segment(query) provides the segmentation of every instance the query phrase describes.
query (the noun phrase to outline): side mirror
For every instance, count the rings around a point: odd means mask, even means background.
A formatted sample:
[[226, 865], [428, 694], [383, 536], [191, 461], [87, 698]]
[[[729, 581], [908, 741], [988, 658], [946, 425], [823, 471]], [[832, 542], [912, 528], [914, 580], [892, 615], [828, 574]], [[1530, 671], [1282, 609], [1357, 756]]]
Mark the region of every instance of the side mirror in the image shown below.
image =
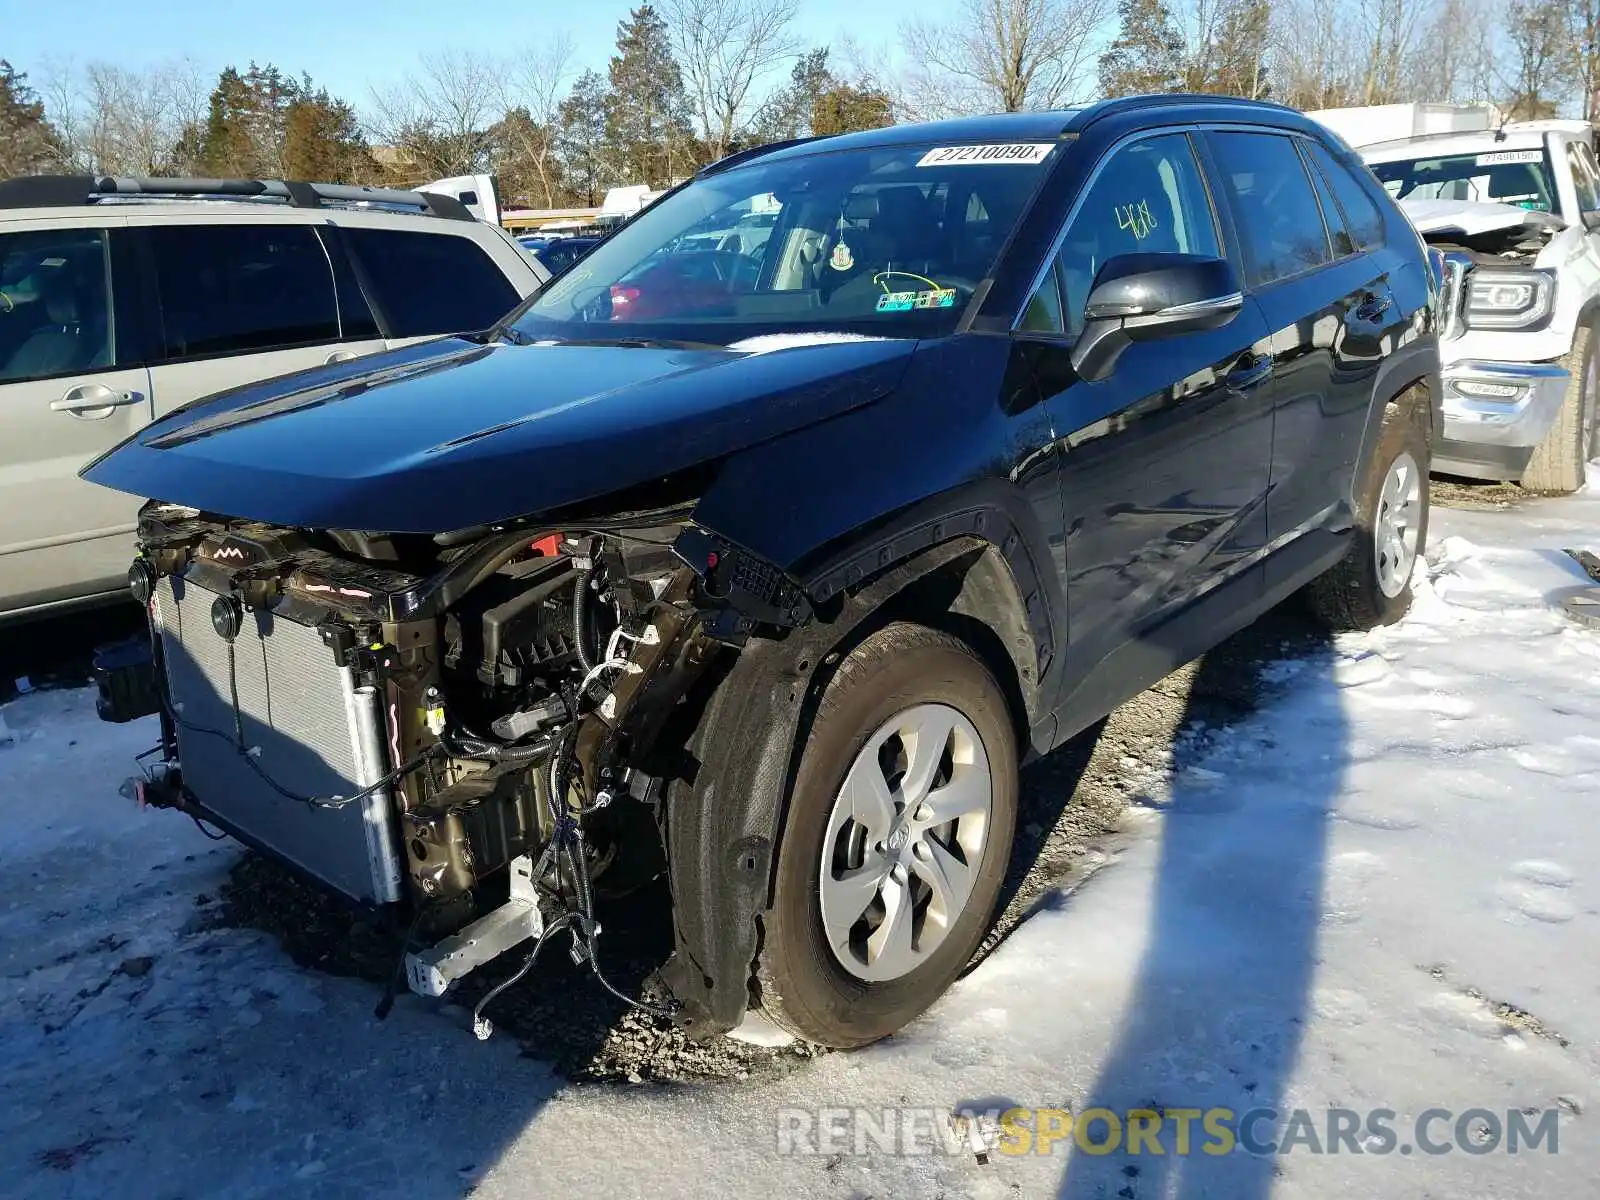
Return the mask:
[[1079, 377], [1093, 382], [1107, 377], [1129, 343], [1218, 328], [1230, 322], [1243, 306], [1242, 290], [1234, 270], [1226, 260], [1206, 256], [1172, 253], [1144, 253], [1118, 256], [1108, 261], [1096, 276], [1085, 305], [1083, 330], [1072, 349], [1072, 364]]

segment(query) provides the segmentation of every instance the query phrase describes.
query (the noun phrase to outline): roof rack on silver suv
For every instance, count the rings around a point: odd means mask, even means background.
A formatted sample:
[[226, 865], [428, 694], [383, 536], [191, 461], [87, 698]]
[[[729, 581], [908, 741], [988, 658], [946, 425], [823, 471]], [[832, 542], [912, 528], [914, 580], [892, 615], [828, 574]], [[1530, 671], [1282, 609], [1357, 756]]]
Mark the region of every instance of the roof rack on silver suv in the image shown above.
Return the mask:
[[296, 208], [341, 207], [366, 207], [409, 211], [455, 220], [477, 219], [457, 198], [439, 193], [360, 186], [276, 180], [181, 178], [105, 177], [63, 175], [40, 175], [0, 181], [0, 209], [71, 206], [176, 199], [254, 201], [285, 204]]

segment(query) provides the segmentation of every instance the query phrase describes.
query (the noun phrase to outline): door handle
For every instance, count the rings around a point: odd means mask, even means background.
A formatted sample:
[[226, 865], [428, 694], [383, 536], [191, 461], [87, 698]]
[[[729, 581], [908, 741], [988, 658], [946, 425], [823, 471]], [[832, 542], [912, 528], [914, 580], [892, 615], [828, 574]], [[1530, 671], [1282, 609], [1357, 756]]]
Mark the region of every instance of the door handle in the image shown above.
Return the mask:
[[71, 388], [60, 398], [51, 402], [49, 406], [52, 411], [69, 413], [83, 419], [105, 419], [115, 408], [140, 403], [143, 399], [142, 393], [132, 390], [116, 390], [100, 384], [84, 384]]
[[1271, 375], [1274, 364], [1273, 356], [1248, 355], [1240, 359], [1225, 377], [1224, 382], [1229, 389], [1238, 392], [1250, 390], [1263, 382]]
[[346, 350], [332, 352], [324, 359], [324, 365], [333, 365], [354, 360], [359, 356], [354, 352]]

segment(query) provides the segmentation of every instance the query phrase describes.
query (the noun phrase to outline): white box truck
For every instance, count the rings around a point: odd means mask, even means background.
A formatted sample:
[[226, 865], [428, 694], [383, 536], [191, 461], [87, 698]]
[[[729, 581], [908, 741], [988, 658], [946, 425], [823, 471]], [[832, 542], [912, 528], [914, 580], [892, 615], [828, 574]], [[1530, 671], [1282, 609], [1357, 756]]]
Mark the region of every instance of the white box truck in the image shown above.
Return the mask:
[[1339, 108], [1311, 111], [1306, 114], [1340, 136], [1353, 148], [1403, 138], [1489, 130], [1499, 125], [1499, 112], [1491, 105], [1467, 105], [1411, 103]]

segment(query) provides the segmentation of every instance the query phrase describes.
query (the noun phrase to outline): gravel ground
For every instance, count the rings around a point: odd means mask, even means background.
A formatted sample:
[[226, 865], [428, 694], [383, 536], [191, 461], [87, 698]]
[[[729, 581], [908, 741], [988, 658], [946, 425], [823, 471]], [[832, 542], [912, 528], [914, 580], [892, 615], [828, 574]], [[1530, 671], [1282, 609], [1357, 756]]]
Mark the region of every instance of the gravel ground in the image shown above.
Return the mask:
[[[1259, 701], [1262, 665], [1314, 650], [1323, 637], [1291, 602], [1115, 711], [1109, 718], [1024, 771], [1016, 848], [998, 920], [979, 953], [979, 960], [1007, 936], [1047, 891], [1076, 887], [1117, 854], [1119, 823], [1149, 785], [1202, 751], [1214, 732], [1250, 713]], [[525, 1054], [550, 1063], [576, 1084], [764, 1077], [800, 1068], [823, 1051], [802, 1045], [770, 1050], [722, 1038], [702, 1046], [605, 994], [589, 974], [553, 944], [530, 977], [501, 997], [490, 1011], [500, 1036], [517, 1038]], [[267, 858], [245, 853], [219, 899], [203, 909], [208, 923], [261, 929], [276, 936], [296, 962], [306, 968], [368, 979], [375, 1004], [399, 957], [400, 936], [353, 913], [332, 895]], [[637, 994], [671, 950], [671, 933], [666, 890], [658, 882], [624, 899], [599, 902], [607, 977], [626, 994]], [[30, 672], [34, 685], [82, 683], [87, 669], [84, 653], [59, 661], [43, 647], [81, 646], [128, 633], [130, 607], [52, 622], [48, 639], [37, 624], [0, 631], [0, 694], [11, 690], [15, 676]], [[1431, 496], [1436, 505], [1481, 509], [1510, 507], [1526, 495], [1518, 486], [1434, 480]], [[456, 1000], [465, 1038], [469, 1006], [518, 964], [514, 961], [485, 967], [464, 981]]]

